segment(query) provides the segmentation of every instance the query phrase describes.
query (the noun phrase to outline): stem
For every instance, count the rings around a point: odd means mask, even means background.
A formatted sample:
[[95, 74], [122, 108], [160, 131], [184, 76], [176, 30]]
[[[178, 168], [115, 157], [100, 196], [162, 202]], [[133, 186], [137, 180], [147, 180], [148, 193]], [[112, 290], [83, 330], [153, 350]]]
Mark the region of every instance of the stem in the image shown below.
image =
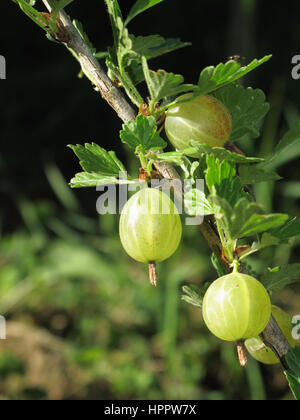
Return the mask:
[[151, 285], [156, 287], [158, 282], [158, 277], [157, 273], [156, 264], [155, 262], [150, 262], [149, 265], [149, 276]]
[[238, 342], [237, 343], [237, 349], [238, 357], [241, 367], [246, 367], [246, 366], [248, 362], [247, 354], [245, 346], [244, 341], [240, 341]]
[[[81, 65], [88, 73], [102, 96], [115, 111], [123, 122], [135, 121], [136, 113], [119, 89], [112, 83], [103, 70], [98, 61], [93, 55], [89, 48], [76, 29], [64, 11], [59, 12], [59, 18], [62, 25], [61, 31], [64, 39], [68, 39], [68, 42], [63, 41], [66, 46], [73, 51]], [[272, 316], [270, 322], [262, 334], [262, 338], [265, 344], [273, 349], [280, 359], [284, 367], [287, 367], [284, 357], [291, 349], [291, 348], [273, 317]], [[200, 225], [200, 230], [211, 248], [224, 268], [226, 272], [231, 273], [230, 266], [222, 259], [222, 245], [219, 237], [217, 233], [215, 224], [211, 217], [206, 217], [202, 225]], [[175, 168], [171, 165], [165, 162], [160, 162], [156, 161], [155, 166], [158, 172], [165, 178], [171, 180], [177, 179], [182, 180]], [[182, 199], [182, 189], [177, 188], [174, 190], [176, 197]], [[42, 0], [50, 13], [52, 9], [47, 0]], [[156, 272], [154, 262], [150, 267], [154, 277]]]
[[240, 263], [238, 260], [234, 260], [233, 263], [233, 273], [239, 273], [239, 269]]

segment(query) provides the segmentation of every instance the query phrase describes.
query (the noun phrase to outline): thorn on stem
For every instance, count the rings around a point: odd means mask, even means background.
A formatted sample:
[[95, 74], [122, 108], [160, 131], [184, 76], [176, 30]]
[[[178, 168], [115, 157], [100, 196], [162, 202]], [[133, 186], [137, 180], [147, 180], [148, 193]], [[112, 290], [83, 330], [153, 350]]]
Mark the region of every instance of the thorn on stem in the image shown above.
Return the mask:
[[149, 273], [150, 281], [151, 285], [156, 287], [157, 285], [158, 279], [156, 267], [156, 263], [154, 262], [150, 262], [149, 265]]
[[240, 367], [246, 367], [246, 366], [248, 362], [247, 354], [245, 346], [244, 341], [241, 341], [237, 342], [237, 351], [240, 365], [242, 366]]

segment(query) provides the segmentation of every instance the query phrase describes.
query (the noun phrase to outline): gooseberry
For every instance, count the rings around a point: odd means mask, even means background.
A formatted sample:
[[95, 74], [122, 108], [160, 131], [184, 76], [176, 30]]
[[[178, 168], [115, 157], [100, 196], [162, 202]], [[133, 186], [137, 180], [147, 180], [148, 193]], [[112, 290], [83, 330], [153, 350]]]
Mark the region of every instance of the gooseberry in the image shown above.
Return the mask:
[[163, 261], [169, 258], [178, 249], [182, 234], [182, 227], [181, 220], [176, 207], [172, 200], [163, 192], [157, 189], [145, 188], [132, 196], [123, 208], [120, 219], [119, 231], [121, 242], [126, 252], [136, 261], [150, 264], [150, 279], [152, 284], [156, 285], [155, 272], [155, 263]]
[[271, 316], [271, 304], [269, 296], [266, 290], [261, 283], [251, 276], [239, 273], [233, 273], [222, 277], [212, 283], [205, 295], [203, 303], [203, 315], [206, 325], [213, 334], [224, 341], [237, 341], [259, 335], [265, 328]]
[[[190, 148], [190, 141], [194, 140], [212, 147], [222, 147], [230, 137], [232, 126], [232, 119], [230, 114], [224, 104], [214, 97], [208, 95], [204, 95], [195, 98], [190, 101], [181, 103], [169, 109], [166, 114], [165, 127], [167, 136], [175, 148], [179, 150]], [[178, 98], [180, 100], [189, 98], [190, 94], [185, 94]]]
[[[273, 350], [266, 346], [264, 344], [260, 337], [254, 337], [246, 340], [245, 344], [248, 351], [251, 355], [254, 358], [258, 361], [265, 364], [272, 365], [280, 363], [279, 359], [273, 351]], [[277, 306], [273, 305], [272, 308], [272, 314], [286, 338], [293, 349], [296, 346], [297, 342], [292, 336], [292, 321], [290, 315]]]

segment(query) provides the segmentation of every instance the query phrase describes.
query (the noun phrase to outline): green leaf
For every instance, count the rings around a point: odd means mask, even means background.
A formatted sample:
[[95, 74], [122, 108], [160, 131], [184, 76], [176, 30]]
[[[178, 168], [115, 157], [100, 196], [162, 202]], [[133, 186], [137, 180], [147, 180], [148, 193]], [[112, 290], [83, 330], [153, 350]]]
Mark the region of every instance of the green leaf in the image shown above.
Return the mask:
[[127, 26], [132, 19], [133, 19], [140, 14], [152, 7], [162, 2], [164, 0], [137, 0], [136, 2], [130, 10], [125, 22], [125, 26]]
[[168, 53], [191, 45], [192, 44], [185, 42], [181, 42], [180, 38], [172, 38], [166, 39], [158, 35], [142, 36], [135, 37], [134, 35], [129, 35], [132, 42], [132, 49], [137, 55], [146, 57], [146, 59], [150, 59], [158, 57], [164, 55]]
[[69, 145], [69, 146], [80, 160], [80, 164], [84, 170], [87, 172], [100, 174], [104, 176], [118, 176], [120, 172], [125, 172], [126, 170], [124, 166], [117, 158], [114, 152], [108, 152], [95, 143], [86, 143], [85, 146], [79, 145]]
[[215, 91], [220, 88], [236, 81], [250, 72], [254, 70], [258, 67], [270, 60], [271, 54], [259, 60], [255, 59], [249, 65], [241, 67], [241, 65], [235, 61], [231, 60], [224, 64], [222, 63], [215, 67], [211, 66], [206, 68], [201, 72], [198, 84], [198, 88], [194, 95], [197, 96], [207, 94]]
[[185, 210], [188, 215], [193, 216], [205, 216], [214, 214], [214, 210], [213, 205], [206, 197], [204, 192], [198, 189], [193, 189], [185, 194], [184, 199]]
[[276, 172], [272, 171], [267, 171], [263, 169], [261, 169], [259, 165], [242, 165], [239, 169], [239, 174], [241, 181], [242, 185], [248, 185], [271, 181], [277, 181], [281, 179], [282, 179]]
[[51, 32], [54, 33], [58, 30], [57, 29], [56, 25], [51, 24], [51, 23], [50, 19], [49, 21], [39, 12], [33, 7], [31, 6], [35, 4], [35, 3], [31, 1], [20, 0], [16, 0], [16, 2], [19, 6], [22, 11], [32, 20], [40, 27], [47, 32], [51, 29]]
[[234, 142], [240, 139], [247, 134], [254, 138], [259, 137], [260, 133], [258, 128], [258, 124], [265, 116], [269, 110], [270, 106], [266, 101], [265, 93], [259, 89], [252, 89], [251, 87], [245, 88], [241, 85], [236, 82], [218, 90], [213, 95], [222, 102], [228, 109], [232, 117], [232, 131], [229, 141]]
[[211, 257], [211, 260], [212, 264], [217, 272], [219, 277], [221, 277], [227, 275], [228, 273], [224, 268], [220, 262], [217, 256], [213, 253]]
[[163, 70], [159, 70], [156, 72], [149, 70], [146, 59], [143, 57], [142, 61], [144, 72], [145, 79], [147, 84], [152, 101], [157, 102], [164, 98], [180, 94], [181, 93], [188, 92], [194, 89], [194, 85], [184, 84], [184, 78], [180, 75], [176, 75], [172, 73], [168, 73]]
[[220, 161], [225, 161], [243, 164], [258, 163], [264, 161], [261, 158], [249, 157], [234, 153], [224, 148], [220, 147], [211, 147], [207, 145], [198, 143], [200, 142], [192, 140], [190, 143], [192, 148], [193, 147], [196, 149], [194, 154], [200, 158], [203, 154], [206, 155], [210, 154], [214, 155], [214, 157]]
[[295, 376], [293, 373], [286, 371], [284, 373], [286, 377], [289, 384], [291, 390], [296, 400], [300, 400], [300, 377]]
[[241, 184], [240, 180], [236, 175], [236, 170], [235, 166], [232, 162], [226, 161], [221, 161], [221, 162], [212, 155], [208, 155], [207, 158], [206, 183], [211, 194], [216, 195], [226, 200], [231, 207], [234, 206], [241, 196]]
[[161, 138], [157, 132], [157, 127], [155, 118], [151, 116], [147, 117], [143, 115], [138, 115], [135, 122], [131, 121], [127, 123], [122, 126], [123, 128], [120, 133], [121, 140], [134, 150], [139, 146], [141, 147], [142, 151], [146, 152], [149, 151], [156, 151], [164, 149], [168, 144]]
[[284, 242], [293, 237], [300, 235], [300, 221], [296, 218], [290, 217], [284, 225], [279, 227], [279, 228], [271, 230], [269, 233], [274, 237], [278, 239], [282, 242]]
[[300, 118], [295, 125], [287, 132], [276, 147], [274, 152], [265, 162], [260, 165], [261, 168], [267, 170], [271, 170], [275, 169], [288, 162], [296, 158], [300, 155]]
[[286, 361], [288, 364], [290, 368], [296, 376], [300, 378], [300, 347], [296, 347], [290, 351], [286, 356]]
[[269, 214], [265, 215], [259, 214], [253, 214], [250, 219], [243, 227], [240, 231], [238, 235], [239, 238], [252, 236], [262, 232], [265, 232], [271, 229], [282, 226], [288, 219], [288, 215], [282, 214]]
[[194, 286], [184, 286], [183, 289], [184, 295], [182, 295], [182, 300], [192, 305], [197, 307], [202, 308], [204, 295], [200, 289], [198, 287]]
[[290, 264], [281, 267], [277, 267], [273, 269], [268, 269], [262, 276], [261, 280], [264, 286], [270, 291], [279, 291], [287, 286], [296, 282], [300, 281], [300, 264]]
[[103, 176], [102, 174], [98, 173], [81, 172], [81, 173], [76, 174], [74, 178], [70, 181], [70, 185], [72, 188], [95, 187], [102, 185], [118, 184], [118, 185], [135, 183], [138, 181], [129, 180], [125, 180], [119, 179], [115, 177]]
[[184, 165], [183, 164], [184, 162], [180, 153], [174, 152], [166, 152], [168, 153], [163, 153], [152, 155], [154, 156], [150, 155], [149, 157], [154, 159], [158, 161], [165, 162], [178, 166]]

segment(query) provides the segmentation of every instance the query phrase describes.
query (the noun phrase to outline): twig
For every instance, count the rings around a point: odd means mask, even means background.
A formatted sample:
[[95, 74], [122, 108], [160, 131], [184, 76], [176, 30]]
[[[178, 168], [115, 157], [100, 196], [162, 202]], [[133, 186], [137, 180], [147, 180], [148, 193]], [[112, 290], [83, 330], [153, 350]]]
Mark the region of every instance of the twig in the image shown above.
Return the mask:
[[[76, 57], [85, 73], [87, 73], [90, 79], [91, 79], [102, 96], [116, 112], [117, 114], [125, 123], [132, 120], [135, 120], [136, 112], [127, 101], [123, 94], [112, 82], [108, 77], [93, 54], [88, 46], [70, 20], [65, 12], [62, 10], [59, 14], [59, 18], [61, 25], [59, 34], [63, 43], [67, 46], [67, 48], [74, 52]], [[42, 0], [49, 12], [51, 12], [52, 8], [47, 0]]]
[[[64, 11], [62, 10], [59, 14], [61, 25], [62, 42], [72, 51], [80, 63], [85, 72], [93, 82], [99, 91], [101, 95], [115, 111], [123, 122], [134, 121], [136, 117], [136, 112], [127, 101], [122, 93], [111, 81], [103, 70], [98, 61], [93, 55], [88, 46], [82, 38]], [[273, 349], [280, 359], [285, 369], [287, 368], [285, 360], [285, 356], [291, 349], [287, 341], [273, 317], [272, 316], [269, 324], [263, 333], [262, 338], [265, 344]], [[230, 268], [226, 262], [222, 259], [222, 248], [220, 240], [215, 230], [214, 225], [209, 218], [205, 218], [204, 222], [200, 228], [211, 249], [216, 255], [227, 272], [230, 272]], [[163, 162], [155, 162], [155, 167], [165, 179], [181, 179], [175, 168], [170, 164]], [[47, 0], [42, 0], [50, 13], [51, 7]]]

